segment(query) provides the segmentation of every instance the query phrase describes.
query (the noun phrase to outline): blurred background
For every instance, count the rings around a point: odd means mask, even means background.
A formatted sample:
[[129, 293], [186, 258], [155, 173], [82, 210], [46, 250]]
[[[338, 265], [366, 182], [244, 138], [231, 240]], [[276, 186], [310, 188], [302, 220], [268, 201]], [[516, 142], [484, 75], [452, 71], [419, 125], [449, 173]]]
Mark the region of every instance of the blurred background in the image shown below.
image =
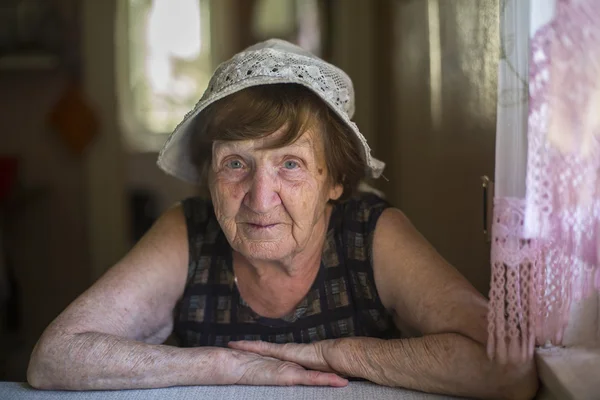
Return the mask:
[[170, 132], [201, 95], [215, 66], [255, 41], [277, 36], [295, 42], [345, 70], [354, 81], [357, 99], [356, 122], [369, 141], [374, 155], [387, 163], [385, 178], [374, 183], [394, 205], [402, 209], [432, 244], [486, 296], [489, 277], [489, 245], [485, 234], [487, 205], [481, 183], [482, 175], [493, 177], [495, 134], [497, 62], [500, 55], [498, 24], [503, 5], [501, 0], [4, 0], [0, 2], [0, 380], [23, 381], [30, 352], [46, 325], [132, 246], [167, 206], [195, 193], [195, 188], [165, 175], [155, 165], [157, 153]]

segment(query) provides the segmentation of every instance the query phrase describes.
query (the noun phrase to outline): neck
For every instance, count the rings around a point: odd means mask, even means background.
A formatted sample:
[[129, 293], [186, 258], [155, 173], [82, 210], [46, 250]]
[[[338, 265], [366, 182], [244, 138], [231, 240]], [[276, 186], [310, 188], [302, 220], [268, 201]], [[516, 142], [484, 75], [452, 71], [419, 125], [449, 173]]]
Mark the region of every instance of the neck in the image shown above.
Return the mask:
[[259, 260], [249, 259], [235, 251], [233, 255], [233, 266], [237, 281], [238, 288], [242, 297], [258, 315], [273, 318], [279, 318], [294, 310], [296, 306], [306, 295], [315, 279], [320, 267], [323, 246], [332, 209], [328, 205], [316, 226], [307, 245], [298, 253], [284, 260]]

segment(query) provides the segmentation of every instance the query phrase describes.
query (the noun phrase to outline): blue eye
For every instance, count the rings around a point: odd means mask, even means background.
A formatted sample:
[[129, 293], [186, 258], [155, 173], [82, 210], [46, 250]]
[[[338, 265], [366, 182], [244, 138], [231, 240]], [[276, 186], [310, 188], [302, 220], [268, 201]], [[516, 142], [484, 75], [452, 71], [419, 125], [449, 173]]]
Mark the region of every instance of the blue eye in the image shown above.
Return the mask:
[[294, 169], [298, 167], [298, 163], [297, 162], [292, 160], [287, 160], [289, 161], [285, 161], [284, 166], [285, 168], [290, 170]]
[[243, 168], [243, 165], [241, 161], [239, 160], [232, 160], [227, 163], [227, 166], [232, 169], [239, 169]]

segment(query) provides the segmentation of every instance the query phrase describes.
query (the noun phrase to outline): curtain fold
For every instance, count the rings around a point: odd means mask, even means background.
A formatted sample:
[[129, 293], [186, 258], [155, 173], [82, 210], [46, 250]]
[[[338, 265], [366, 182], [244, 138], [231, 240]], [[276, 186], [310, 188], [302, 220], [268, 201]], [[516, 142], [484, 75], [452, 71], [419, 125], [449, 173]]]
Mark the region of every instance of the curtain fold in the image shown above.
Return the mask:
[[491, 272], [488, 348], [488, 355], [505, 364], [509, 359], [526, 360], [532, 352], [534, 345], [536, 298], [534, 279], [539, 268], [538, 243], [525, 240], [523, 233], [526, 187], [528, 94], [530, 15], [529, 0], [505, 0], [500, 3], [500, 58], [498, 66], [498, 92], [494, 213], [492, 225]]
[[506, 0], [501, 3], [501, 57], [499, 65], [495, 192], [491, 260], [492, 275], [490, 293], [488, 355], [502, 363], [518, 363], [531, 359], [535, 345], [561, 345], [572, 301], [581, 299], [600, 287], [599, 259], [600, 221], [600, 98], [600, 28], [597, 23], [600, 19], [600, 2], [593, 0]]

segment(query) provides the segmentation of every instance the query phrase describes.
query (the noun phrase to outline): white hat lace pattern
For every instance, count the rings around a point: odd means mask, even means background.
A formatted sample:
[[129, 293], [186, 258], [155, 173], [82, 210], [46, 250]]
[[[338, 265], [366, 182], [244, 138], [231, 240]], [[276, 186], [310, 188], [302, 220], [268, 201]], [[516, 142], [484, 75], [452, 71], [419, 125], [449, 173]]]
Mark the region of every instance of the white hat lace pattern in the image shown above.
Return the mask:
[[362, 145], [364, 156], [372, 177], [379, 178], [386, 164], [370, 156], [371, 150], [356, 124], [351, 121], [355, 106], [353, 85], [349, 77], [340, 69], [320, 59], [299, 47], [282, 40], [273, 39], [257, 44], [236, 55], [228, 61], [220, 65], [213, 75], [207, 89], [192, 111], [187, 114], [168, 139], [159, 155], [157, 163], [159, 167], [169, 174], [186, 181], [199, 184], [201, 175], [191, 159], [190, 140], [194, 132], [194, 120], [208, 106], [218, 100], [246, 88], [260, 85], [280, 83], [294, 83], [302, 85], [314, 92], [332, 109], [357, 137]]

